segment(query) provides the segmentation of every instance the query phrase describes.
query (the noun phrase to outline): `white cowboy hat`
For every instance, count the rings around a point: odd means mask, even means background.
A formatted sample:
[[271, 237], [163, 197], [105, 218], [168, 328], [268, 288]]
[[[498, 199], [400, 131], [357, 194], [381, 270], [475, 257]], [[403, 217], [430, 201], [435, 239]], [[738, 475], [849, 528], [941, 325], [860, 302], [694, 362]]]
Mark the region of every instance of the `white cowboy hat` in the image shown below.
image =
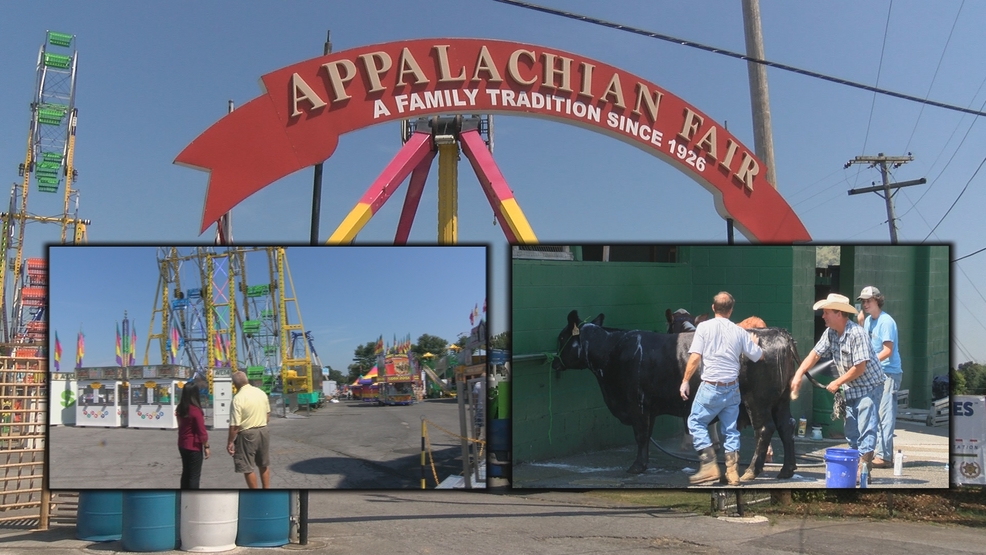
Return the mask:
[[856, 314], [857, 310], [849, 303], [849, 299], [845, 296], [833, 293], [828, 295], [826, 298], [817, 302], [813, 305], [813, 310], [825, 309], [825, 308], [842, 311], [847, 313]]

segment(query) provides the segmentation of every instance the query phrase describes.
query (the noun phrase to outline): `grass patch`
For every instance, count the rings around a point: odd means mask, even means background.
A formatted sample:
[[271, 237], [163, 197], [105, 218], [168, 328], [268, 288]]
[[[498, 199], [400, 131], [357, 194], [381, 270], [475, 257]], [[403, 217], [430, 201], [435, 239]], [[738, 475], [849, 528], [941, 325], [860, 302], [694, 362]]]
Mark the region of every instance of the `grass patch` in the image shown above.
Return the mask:
[[986, 492], [981, 488], [966, 487], [949, 490], [934, 490], [926, 492], [892, 490], [889, 496], [887, 490], [809, 490], [793, 491], [790, 504], [761, 505], [748, 509], [749, 513], [777, 516], [851, 517], [881, 520], [890, 519], [923, 522], [947, 523], [975, 527], [986, 528]]
[[678, 490], [594, 490], [587, 492], [588, 495], [629, 504], [667, 508], [677, 511], [701, 514], [709, 514], [711, 509], [710, 492], [693, 492]]

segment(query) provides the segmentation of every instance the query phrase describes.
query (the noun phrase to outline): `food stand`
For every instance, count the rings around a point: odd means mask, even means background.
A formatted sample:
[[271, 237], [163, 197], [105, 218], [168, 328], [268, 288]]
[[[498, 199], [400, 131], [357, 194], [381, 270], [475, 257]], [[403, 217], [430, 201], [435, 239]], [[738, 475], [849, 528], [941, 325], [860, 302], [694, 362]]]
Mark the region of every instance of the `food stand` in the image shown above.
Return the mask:
[[127, 415], [126, 404], [128, 398], [126, 383], [124, 379], [124, 369], [120, 367], [98, 367], [76, 369], [77, 388], [78, 392], [76, 406], [76, 426], [112, 427], [121, 427], [126, 426]]
[[167, 365], [158, 366], [137, 366], [127, 368], [129, 387], [129, 416], [128, 427], [141, 428], [177, 429], [177, 419], [175, 411], [179, 398], [181, 387], [191, 374], [191, 369], [183, 366]]

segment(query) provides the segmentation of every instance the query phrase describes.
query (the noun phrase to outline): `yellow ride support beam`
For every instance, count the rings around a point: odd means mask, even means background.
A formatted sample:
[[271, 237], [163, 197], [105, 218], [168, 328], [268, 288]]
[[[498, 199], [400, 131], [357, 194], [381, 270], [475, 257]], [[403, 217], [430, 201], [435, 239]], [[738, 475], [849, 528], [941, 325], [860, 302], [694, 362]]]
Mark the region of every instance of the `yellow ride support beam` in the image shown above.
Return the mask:
[[457, 240], [457, 173], [459, 149], [457, 140], [450, 143], [438, 145], [438, 236], [437, 243], [442, 244], [455, 244]]

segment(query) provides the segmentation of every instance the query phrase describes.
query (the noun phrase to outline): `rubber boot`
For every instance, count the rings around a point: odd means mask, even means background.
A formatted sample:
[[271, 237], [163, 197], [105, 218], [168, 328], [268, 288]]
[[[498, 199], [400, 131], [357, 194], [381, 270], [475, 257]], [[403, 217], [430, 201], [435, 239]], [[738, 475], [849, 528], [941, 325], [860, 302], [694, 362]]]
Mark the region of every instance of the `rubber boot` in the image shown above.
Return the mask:
[[740, 480], [737, 469], [738, 463], [738, 451], [725, 452], [725, 463], [726, 469], [725, 476], [728, 486], [740, 486]]
[[867, 468], [867, 484], [872, 483], [872, 463], [875, 454], [874, 450], [860, 455], [860, 457], [857, 472], [857, 484], [859, 484], [860, 477], [864, 466]]
[[719, 480], [721, 476], [714, 447], [710, 446], [703, 449], [699, 452], [699, 459], [701, 466], [697, 473], [689, 477], [689, 483], [695, 485]]

